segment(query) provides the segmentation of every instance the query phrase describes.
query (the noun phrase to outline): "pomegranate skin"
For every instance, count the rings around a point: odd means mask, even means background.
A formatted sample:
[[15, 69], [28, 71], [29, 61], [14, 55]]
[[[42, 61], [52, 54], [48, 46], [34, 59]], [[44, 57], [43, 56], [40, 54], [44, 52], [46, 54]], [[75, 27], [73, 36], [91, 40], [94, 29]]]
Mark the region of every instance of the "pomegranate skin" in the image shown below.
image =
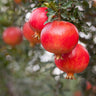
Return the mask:
[[47, 8], [48, 7], [40, 7], [34, 10], [33, 11], [29, 19], [29, 23], [33, 30], [39, 33], [40, 33], [43, 27], [44, 27], [44, 23], [46, 22], [48, 18], [47, 15], [47, 10], [46, 12]]
[[31, 44], [35, 44], [40, 43], [40, 42], [41, 41], [36, 38], [34, 38], [35, 33], [31, 28], [28, 22], [26, 22], [23, 27], [23, 32], [24, 36]]
[[23, 35], [22, 34], [22, 30], [21, 32], [20, 28], [16, 27], [8, 27], [3, 33], [3, 39], [6, 44], [13, 46], [20, 44], [22, 40]]
[[53, 22], [48, 24], [42, 29], [41, 34], [41, 42], [43, 46], [46, 50], [50, 52], [55, 53], [55, 55], [61, 55], [61, 54], [70, 52], [73, 48], [77, 45], [79, 37], [77, 28], [71, 23], [64, 21], [53, 21]]
[[89, 53], [88, 52], [82, 45], [78, 44], [77, 44], [75, 48], [69, 53], [65, 54], [62, 54], [63, 61], [62, 59], [56, 60], [58, 59], [55, 59], [55, 63], [57, 67], [67, 73], [68, 77], [70, 76], [71, 77], [66, 79], [68, 79], [72, 78], [74, 74], [75, 73], [79, 73], [85, 70], [88, 65], [89, 61]]

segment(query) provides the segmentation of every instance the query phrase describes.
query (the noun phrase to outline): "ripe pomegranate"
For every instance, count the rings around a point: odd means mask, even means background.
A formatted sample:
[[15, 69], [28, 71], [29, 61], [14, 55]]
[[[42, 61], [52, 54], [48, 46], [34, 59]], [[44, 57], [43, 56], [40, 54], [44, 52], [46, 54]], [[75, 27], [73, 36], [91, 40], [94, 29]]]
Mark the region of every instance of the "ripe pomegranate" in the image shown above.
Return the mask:
[[3, 39], [5, 43], [10, 45], [14, 47], [16, 45], [21, 43], [23, 35], [22, 37], [22, 33], [21, 30], [17, 27], [8, 27], [3, 33]]
[[56, 58], [55, 61], [56, 66], [62, 70], [67, 73], [66, 79], [75, 79], [74, 74], [75, 73], [79, 73], [85, 70], [88, 65], [89, 61], [89, 56], [88, 52], [82, 45], [78, 44], [77, 44], [75, 48], [69, 53], [63, 54], [62, 55], [63, 60], [61, 59], [57, 60]]
[[88, 81], [86, 81], [86, 91], [89, 91], [92, 87], [91, 83]]
[[41, 42], [43, 46], [46, 50], [50, 52], [55, 53], [55, 54], [57, 57], [55, 58], [60, 59], [58, 58], [62, 55], [61, 54], [70, 52], [76, 45], [78, 42], [79, 37], [77, 28], [71, 23], [64, 21], [53, 21], [53, 22], [48, 24], [42, 29], [41, 34]]
[[33, 47], [35, 44], [40, 43], [40, 42], [41, 41], [36, 38], [34, 38], [35, 33], [31, 28], [28, 22], [26, 22], [23, 27], [23, 33], [25, 37], [30, 43], [31, 46]]
[[48, 7], [42, 7], [38, 8], [34, 10], [33, 11], [29, 19], [29, 23], [31, 27], [34, 31], [36, 35], [35, 37], [38, 37], [36, 36], [40, 37], [40, 35], [41, 31], [44, 26], [44, 24], [47, 20], [48, 19], [47, 14], [47, 10], [46, 12], [47, 8]]

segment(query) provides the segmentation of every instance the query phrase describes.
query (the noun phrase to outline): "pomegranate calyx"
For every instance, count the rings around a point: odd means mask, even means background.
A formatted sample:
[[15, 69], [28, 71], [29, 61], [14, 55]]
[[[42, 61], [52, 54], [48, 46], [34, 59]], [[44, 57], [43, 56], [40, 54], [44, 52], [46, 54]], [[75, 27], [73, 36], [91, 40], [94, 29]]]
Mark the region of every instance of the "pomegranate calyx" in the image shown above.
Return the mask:
[[40, 34], [36, 32], [35, 33], [35, 34], [31, 37], [36, 38], [39, 40], [40, 38]]
[[65, 78], [65, 79], [69, 79], [74, 80], [72, 79], [76, 80], [75, 76], [74, 78], [74, 73], [70, 72], [68, 72], [66, 77]]
[[55, 55], [55, 59], [59, 60], [59, 59], [63, 60], [62, 56], [60, 55]]

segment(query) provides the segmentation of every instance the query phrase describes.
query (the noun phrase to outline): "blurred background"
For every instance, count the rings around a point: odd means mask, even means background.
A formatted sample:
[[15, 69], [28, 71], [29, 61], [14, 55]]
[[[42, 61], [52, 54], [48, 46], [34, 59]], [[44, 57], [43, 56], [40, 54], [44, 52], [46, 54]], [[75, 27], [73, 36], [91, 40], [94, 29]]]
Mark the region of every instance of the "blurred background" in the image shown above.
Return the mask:
[[[96, 0], [0, 0], [0, 96], [96, 96]], [[28, 21], [31, 13], [33, 9], [38, 7], [42, 7], [44, 6], [48, 7], [50, 11], [48, 13], [48, 23], [56, 18], [52, 18], [52, 16], [57, 14], [56, 10], [54, 10], [60, 8], [61, 12], [61, 19], [72, 23], [75, 24], [79, 31], [79, 43], [80, 43], [85, 47], [86, 47], [90, 55], [90, 62], [86, 70], [81, 73], [77, 74], [75, 74], [76, 80], [68, 80], [64, 79], [65, 75], [67, 74], [61, 71], [55, 66], [54, 59], [54, 55], [44, 50], [41, 44], [38, 44], [32, 48], [32, 47], [29, 46], [29, 42], [23, 37], [23, 42], [19, 45], [18, 45], [14, 48], [13, 48], [9, 45], [5, 44], [2, 39], [2, 34], [5, 29], [11, 26], [15, 26], [21, 28], [21, 31], [24, 24], [24, 23]], [[57, 5], [61, 4], [61, 6]]]

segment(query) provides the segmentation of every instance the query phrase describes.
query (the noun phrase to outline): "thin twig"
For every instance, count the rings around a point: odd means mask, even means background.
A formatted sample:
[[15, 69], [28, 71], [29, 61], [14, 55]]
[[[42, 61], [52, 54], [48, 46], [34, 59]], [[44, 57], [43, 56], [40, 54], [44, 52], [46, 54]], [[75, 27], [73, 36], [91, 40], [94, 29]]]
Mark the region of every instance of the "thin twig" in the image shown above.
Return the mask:
[[60, 6], [61, 8], [60, 0], [58, 0], [59, 2], [58, 7], [59, 5], [58, 16], [58, 20], [61, 20], [61, 15]]

